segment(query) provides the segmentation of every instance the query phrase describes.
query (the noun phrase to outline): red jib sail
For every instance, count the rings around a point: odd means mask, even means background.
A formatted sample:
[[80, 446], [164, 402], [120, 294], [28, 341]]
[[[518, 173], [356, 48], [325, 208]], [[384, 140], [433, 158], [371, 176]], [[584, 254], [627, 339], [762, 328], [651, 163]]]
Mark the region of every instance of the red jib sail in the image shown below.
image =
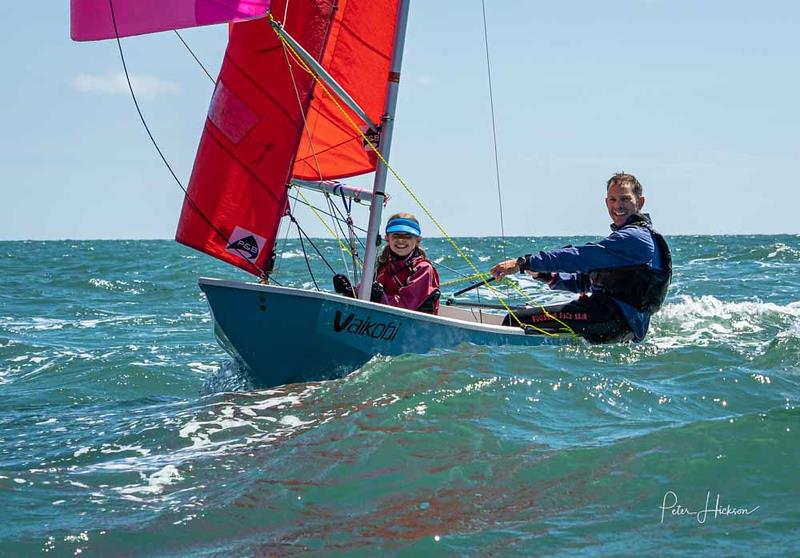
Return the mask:
[[[256, 20], [234, 25], [202, 135], [176, 235], [178, 241], [258, 275], [268, 267], [280, 221], [287, 208], [287, 183], [291, 175], [315, 179], [343, 177], [373, 171], [375, 162], [363, 148], [360, 135], [297, 62], [290, 58], [267, 20]], [[284, 29], [328, 70], [374, 120], [378, 122], [383, 109], [398, 0], [293, 0], [272, 2], [271, 13], [285, 22]]]

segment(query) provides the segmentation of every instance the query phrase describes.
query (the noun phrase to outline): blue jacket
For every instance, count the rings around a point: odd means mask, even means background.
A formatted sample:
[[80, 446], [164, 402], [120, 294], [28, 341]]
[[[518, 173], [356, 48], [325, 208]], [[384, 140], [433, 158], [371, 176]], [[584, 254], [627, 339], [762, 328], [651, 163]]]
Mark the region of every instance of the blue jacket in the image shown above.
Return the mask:
[[[613, 232], [603, 240], [576, 247], [567, 247], [557, 250], [543, 251], [529, 257], [529, 266], [531, 271], [540, 272], [556, 272], [555, 280], [550, 283], [550, 288], [579, 293], [588, 291], [595, 292], [599, 289], [590, 284], [586, 274], [596, 270], [645, 264], [657, 270], [663, 270], [662, 257], [650, 231], [643, 226], [624, 226], [618, 229], [612, 225]], [[634, 334], [635, 340], [640, 342], [645, 336], [650, 324], [650, 313], [638, 310], [632, 306], [615, 298], [611, 298], [619, 307]], [[650, 223], [649, 214], [641, 215]]]

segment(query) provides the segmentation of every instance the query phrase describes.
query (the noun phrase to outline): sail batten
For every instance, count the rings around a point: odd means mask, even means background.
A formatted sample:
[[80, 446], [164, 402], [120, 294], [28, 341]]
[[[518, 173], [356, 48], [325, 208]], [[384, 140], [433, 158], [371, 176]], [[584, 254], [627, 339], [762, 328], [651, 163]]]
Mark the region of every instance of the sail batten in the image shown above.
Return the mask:
[[181, 29], [263, 17], [269, 10], [270, 0], [71, 0], [71, 38], [76, 41], [91, 41], [146, 34], [176, 29]]

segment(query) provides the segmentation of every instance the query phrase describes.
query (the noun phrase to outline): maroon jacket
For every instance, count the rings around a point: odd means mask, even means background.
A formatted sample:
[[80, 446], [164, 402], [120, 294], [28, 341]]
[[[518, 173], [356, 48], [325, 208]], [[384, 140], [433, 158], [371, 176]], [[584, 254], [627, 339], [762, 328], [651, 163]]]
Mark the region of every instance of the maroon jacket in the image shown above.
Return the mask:
[[[440, 282], [438, 273], [430, 261], [429, 261], [416, 250], [404, 260], [390, 254], [387, 262], [379, 266], [376, 275], [376, 280], [384, 286], [384, 292], [381, 303], [397, 307], [418, 310], [423, 303], [439, 289]], [[433, 315], [438, 314], [439, 304], [437, 297], [433, 305]]]

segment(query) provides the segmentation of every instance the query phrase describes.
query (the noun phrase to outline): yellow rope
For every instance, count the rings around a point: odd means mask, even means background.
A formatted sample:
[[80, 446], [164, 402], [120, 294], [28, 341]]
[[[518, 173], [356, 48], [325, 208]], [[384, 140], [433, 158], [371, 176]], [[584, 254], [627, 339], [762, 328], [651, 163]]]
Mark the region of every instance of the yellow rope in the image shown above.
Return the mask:
[[442, 287], [456, 284], [467, 281], [473, 281], [477, 279], [484, 279], [484, 278], [488, 279], [490, 277], [485, 277], [489, 274], [485, 273], [480, 273], [478, 274], [474, 274], [466, 276], [445, 282], [439, 283]]
[[[399, 175], [354, 121], [338, 101], [335, 96], [330, 93], [325, 85], [303, 60], [290, 44], [275, 28], [274, 30], [277, 36], [301, 67], [313, 78], [316, 83], [342, 113], [353, 128], [376, 154], [387, 168], [452, 246], [474, 272], [474, 276], [481, 279], [486, 287], [490, 289], [497, 296], [498, 300], [522, 329], [532, 329], [548, 336], [558, 336], [560, 333], [552, 333], [533, 325], [523, 324], [502, 297], [500, 292], [492, 287], [488, 281], [485, 273], [481, 273], [474, 264], [436, 219], [421, 200]], [[538, 305], [544, 312], [546, 316], [564, 326], [566, 333], [576, 336], [575, 332], [566, 324], [548, 312], [542, 305], [537, 303], [525, 292], [515, 286], [517, 291], [525, 297], [528, 301]], [[274, 23], [274, 19], [270, 13], [270, 21]]]
[[[363, 265], [352, 253], [348, 246], [341, 240], [337, 232], [328, 226], [327, 222], [317, 210], [304, 195], [298, 187], [297, 193], [318, 219], [328, 231], [331, 236], [338, 242], [340, 249], [347, 253], [354, 261], [354, 265], [363, 267]], [[294, 77], [292, 75], [292, 82], [294, 86], [300, 112], [303, 117], [303, 125], [309, 139], [320, 179], [322, 178], [321, 172], [319, 168], [319, 164], [316, 159], [316, 154], [313, 148], [312, 136], [308, 128], [308, 126], [294, 81]], [[295, 59], [294, 53], [290, 48], [289, 50]], [[285, 48], [283, 53], [287, 55], [287, 51]], [[287, 65], [289, 65], [288, 55], [287, 57]], [[291, 75], [291, 66], [289, 70]], [[270, 13], [270, 20], [272, 18]]]

